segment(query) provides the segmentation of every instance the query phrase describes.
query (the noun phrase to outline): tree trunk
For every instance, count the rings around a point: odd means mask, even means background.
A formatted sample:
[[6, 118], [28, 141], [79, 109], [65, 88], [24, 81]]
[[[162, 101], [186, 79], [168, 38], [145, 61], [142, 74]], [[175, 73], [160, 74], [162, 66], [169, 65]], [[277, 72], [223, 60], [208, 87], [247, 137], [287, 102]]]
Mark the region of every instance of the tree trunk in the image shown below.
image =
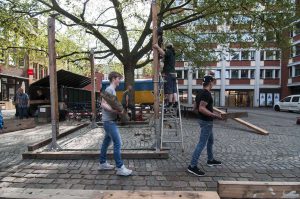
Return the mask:
[[[135, 90], [134, 88], [135, 82], [135, 78], [134, 76], [135, 66], [130, 64], [128, 65], [124, 65], [125, 85], [125, 91], [128, 85], [132, 85], [133, 89], [134, 90]], [[132, 93], [133, 97], [133, 103], [135, 103], [135, 97], [134, 92]]]

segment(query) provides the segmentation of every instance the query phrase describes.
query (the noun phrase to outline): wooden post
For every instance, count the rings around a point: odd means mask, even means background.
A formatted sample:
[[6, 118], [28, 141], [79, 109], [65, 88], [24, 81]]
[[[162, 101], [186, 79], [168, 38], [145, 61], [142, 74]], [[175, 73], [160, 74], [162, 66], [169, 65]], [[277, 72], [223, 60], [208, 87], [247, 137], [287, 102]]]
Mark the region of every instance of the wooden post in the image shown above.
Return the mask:
[[92, 116], [92, 127], [96, 127], [95, 119], [96, 113], [96, 108], [95, 104], [96, 106], [95, 93], [95, 76], [94, 59], [94, 52], [93, 48], [90, 52], [90, 57], [91, 73], [91, 87], [92, 85], [91, 92], [91, 100]]
[[56, 65], [56, 60], [55, 39], [55, 20], [54, 16], [51, 16], [48, 20], [48, 44], [49, 60], [50, 80], [50, 93], [51, 111], [51, 115], [52, 135], [52, 142], [50, 146], [49, 147], [51, 150], [55, 150], [60, 148], [57, 143], [57, 137], [59, 133], [59, 125], [58, 120], [59, 116], [58, 107], [58, 101], [57, 86]]
[[[157, 49], [153, 49], [153, 67], [154, 75], [153, 79], [154, 85], [154, 113], [156, 141], [156, 148], [158, 151], [158, 147], [160, 144], [160, 137], [159, 118], [159, 92], [158, 88], [159, 78], [159, 69], [160, 71], [159, 58], [158, 51]], [[152, 15], [153, 33], [152, 31], [153, 37], [153, 44], [157, 44], [158, 43], [157, 28], [157, 9], [156, 0], [152, 0], [152, 5], [151, 7], [152, 11]]]

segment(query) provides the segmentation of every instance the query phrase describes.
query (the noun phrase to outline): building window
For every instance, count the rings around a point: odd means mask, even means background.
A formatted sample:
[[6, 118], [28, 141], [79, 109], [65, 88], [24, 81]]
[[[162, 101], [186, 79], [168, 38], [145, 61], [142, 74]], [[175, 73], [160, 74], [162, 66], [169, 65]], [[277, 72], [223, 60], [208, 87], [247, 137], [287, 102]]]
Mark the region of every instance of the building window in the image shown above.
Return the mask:
[[240, 52], [239, 51], [235, 51], [230, 53], [231, 57], [231, 60], [239, 60], [240, 59], [239, 55], [240, 57]]
[[280, 51], [275, 51], [275, 60], [280, 60], [281, 56], [280, 58]]
[[300, 76], [300, 65], [296, 65], [295, 68], [295, 76]]
[[221, 77], [220, 73], [221, 75], [221, 71], [220, 70], [216, 70], [215, 73], [215, 77], [216, 79], [220, 79]]
[[183, 78], [182, 74], [182, 70], [177, 70], [176, 73], [177, 73], [177, 77], [178, 79], [182, 79]]
[[260, 54], [260, 60], [263, 61], [264, 61], [264, 51], [261, 51]]
[[278, 70], [275, 70], [275, 78], [280, 78], [279, 74], [280, 76], [280, 70], [276, 69]]
[[260, 79], [263, 79], [264, 77], [264, 70], [262, 69], [260, 69]]
[[273, 60], [274, 59], [273, 56], [273, 52], [275, 51], [266, 51], [265, 61], [266, 60]]
[[295, 30], [294, 31], [296, 35], [299, 34], [300, 34], [300, 22], [296, 23], [296, 24], [294, 28]]
[[292, 76], [292, 67], [289, 67], [289, 78], [293, 77]]
[[44, 77], [47, 76], [48, 76], [48, 68], [44, 68]]
[[39, 79], [43, 78], [43, 66], [41, 65], [39, 65]]
[[255, 60], [255, 51], [250, 51], [250, 58], [251, 60]]
[[242, 50], [241, 55], [242, 60], [249, 60], [249, 56], [250, 52], [248, 51], [243, 51]]
[[228, 79], [230, 78], [230, 72], [231, 71], [227, 70], [225, 72], [225, 78]]
[[235, 79], [233, 78], [239, 78], [239, 70], [231, 70], [231, 78]]
[[265, 78], [272, 78], [273, 76], [273, 70], [269, 69], [268, 69], [266, 70], [265, 71]]
[[33, 73], [34, 71], [33, 79], [37, 79], [37, 63], [33, 63]]
[[250, 73], [250, 77], [251, 79], [255, 79], [255, 70], [251, 70]]
[[188, 79], [188, 70], [184, 70], [184, 79]]
[[300, 54], [300, 43], [298, 44], [296, 44], [295, 46], [295, 50], [294, 53], [295, 51], [295, 56], [299, 56]]
[[248, 78], [248, 70], [241, 70], [241, 78]]

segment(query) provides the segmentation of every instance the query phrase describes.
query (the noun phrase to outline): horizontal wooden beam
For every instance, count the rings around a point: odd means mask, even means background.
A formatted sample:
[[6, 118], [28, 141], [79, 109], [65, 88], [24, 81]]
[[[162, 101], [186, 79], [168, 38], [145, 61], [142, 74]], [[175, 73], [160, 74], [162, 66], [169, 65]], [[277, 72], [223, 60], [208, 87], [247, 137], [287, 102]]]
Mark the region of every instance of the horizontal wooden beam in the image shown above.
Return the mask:
[[3, 126], [2, 133], [14, 132], [15, 131], [23, 130], [27, 129], [34, 128], [36, 127], [36, 123], [34, 119], [35, 118], [28, 118], [26, 119], [4, 119], [3, 124], [4, 124]]
[[[27, 146], [28, 150], [29, 151], [33, 151], [45, 146], [51, 143], [52, 139], [53, 138], [49, 138], [45, 139], [37, 143], [30, 145]], [[82, 124], [77, 126], [62, 133], [57, 136], [57, 139], [61, 139], [61, 138], [65, 137], [70, 134], [77, 131], [78, 130], [87, 126], [88, 126], [88, 123], [84, 123], [86, 124]]]
[[88, 199], [92, 198], [111, 199], [141, 199], [139, 198], [148, 199], [207, 199], [221, 199], [216, 192], [208, 191], [126, 191], [122, 190], [118, 191], [114, 190], [79, 190], [59, 189], [43, 189], [21, 188], [2, 188], [0, 191], [0, 198], [27, 198], [25, 199], [33, 198], [42, 198], [77, 199]]
[[[84, 159], [95, 159], [99, 158], [100, 151], [61, 151], [57, 152], [26, 152], [22, 154], [23, 159], [45, 159], [66, 160], [73, 159], [71, 160]], [[127, 159], [168, 159], [169, 157], [169, 152], [165, 150], [163, 151], [155, 152], [157, 151], [147, 150], [139, 150], [134, 151], [122, 151], [121, 154], [122, 154], [122, 158]], [[107, 155], [108, 158], [113, 159], [113, 152], [108, 152]]]
[[[235, 121], [241, 124], [246, 126], [251, 129], [254, 130], [255, 133], [263, 135], [269, 135], [269, 132], [261, 128], [254, 125], [239, 118], [231, 118]], [[215, 109], [213, 110], [221, 114], [225, 114], [227, 113], [219, 109], [214, 107], [213, 109]]]
[[247, 181], [218, 181], [218, 185], [217, 190], [218, 193], [221, 198], [262, 198], [266, 199], [270, 198], [274, 199], [279, 198], [300, 198], [300, 182], [269, 182]]

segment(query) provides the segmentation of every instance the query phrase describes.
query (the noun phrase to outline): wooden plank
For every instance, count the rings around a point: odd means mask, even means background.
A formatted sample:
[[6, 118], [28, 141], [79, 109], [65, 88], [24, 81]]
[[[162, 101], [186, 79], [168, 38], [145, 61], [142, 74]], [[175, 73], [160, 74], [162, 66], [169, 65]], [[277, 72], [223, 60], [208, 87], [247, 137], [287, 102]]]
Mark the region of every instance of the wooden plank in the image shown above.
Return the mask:
[[[150, 123], [146, 121], [127, 121], [126, 123], [116, 122], [116, 124], [121, 126], [134, 125], [141, 125], [145, 124], [145, 125]], [[97, 122], [97, 125], [102, 126], [103, 126], [103, 122]]]
[[226, 120], [227, 119], [239, 118], [244, 117], [248, 117], [248, 113], [246, 112], [233, 112], [229, 113], [228, 112], [224, 113], [221, 113], [222, 118]]
[[[254, 125], [239, 118], [232, 118], [232, 119], [241, 124], [246, 126], [251, 129], [254, 130], [255, 133], [263, 135], [268, 135], [269, 133], [269, 132], [261, 128]], [[215, 109], [213, 110], [221, 114], [225, 114], [227, 113], [223, 111], [214, 107], [213, 109]]]
[[35, 104], [50, 104], [50, 101], [48, 100], [30, 100], [29, 104], [30, 102], [30, 105]]
[[2, 133], [5, 133], [17, 131], [26, 129], [35, 128], [36, 126], [36, 122], [35, 124], [34, 118], [30, 118], [26, 119], [21, 119], [23, 120], [15, 119], [4, 119], [4, 125], [2, 131]]
[[247, 181], [218, 181], [218, 186], [217, 190], [220, 197], [223, 198], [300, 198], [300, 182], [267, 182]]
[[[23, 159], [45, 159], [66, 160], [73, 159], [71, 160], [84, 159], [95, 159], [99, 158], [100, 151], [60, 151], [58, 152], [26, 152], [22, 154]], [[169, 155], [169, 151], [158, 151], [158, 152], [150, 150], [146, 151], [144, 150], [142, 151], [122, 151], [122, 158], [127, 159], [168, 159]], [[113, 152], [108, 152], [107, 154], [108, 158], [113, 159]]]
[[142, 198], [147, 199], [193, 199], [221, 199], [216, 192], [208, 191], [147, 191], [131, 191], [103, 190], [105, 191], [99, 190], [73, 190], [71, 191], [67, 189], [49, 189], [15, 188], [2, 188], [0, 191], [0, 198], [27, 198], [25, 199], [33, 198], [42, 198], [65, 199], [88, 199], [92, 198], [111, 199], [138, 199]]
[[[46, 139], [45, 139], [39, 142], [28, 146], [28, 151], [33, 151], [40, 148], [45, 146], [51, 143], [52, 139], [53, 138], [48, 138]], [[58, 135], [57, 139], [60, 139], [72, 133], [77, 131], [78, 130], [87, 126], [89, 124], [87, 123], [83, 124], [82, 124], [66, 131]]]

